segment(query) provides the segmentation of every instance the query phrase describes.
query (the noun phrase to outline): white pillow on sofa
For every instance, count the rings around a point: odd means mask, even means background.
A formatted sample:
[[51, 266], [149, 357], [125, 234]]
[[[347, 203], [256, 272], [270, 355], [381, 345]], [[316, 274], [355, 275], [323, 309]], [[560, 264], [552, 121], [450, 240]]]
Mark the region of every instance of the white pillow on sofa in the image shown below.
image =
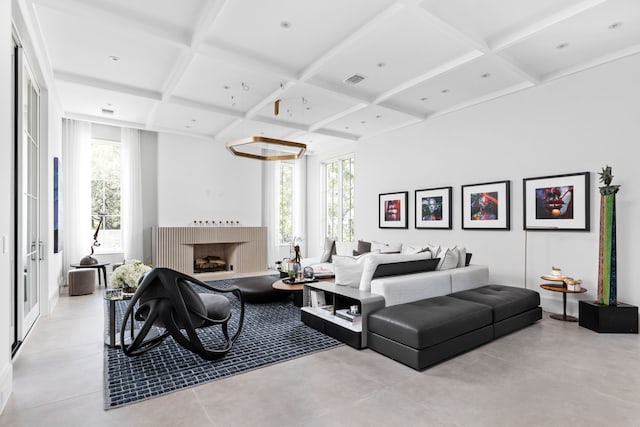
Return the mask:
[[464, 247], [459, 247], [457, 248], [458, 252], [458, 261], [457, 266], [458, 268], [463, 267], [465, 267], [466, 263], [466, 248]]
[[367, 254], [359, 256], [341, 256], [337, 255], [333, 256], [333, 268], [335, 276], [335, 284], [338, 285], [348, 286], [357, 288], [359, 286], [365, 261], [365, 259], [370, 255]]
[[341, 256], [353, 256], [353, 251], [357, 249], [357, 241], [335, 241], [335, 249], [336, 255]]
[[420, 253], [424, 251], [428, 251], [428, 249], [429, 248], [420, 246], [408, 245], [403, 244], [401, 254], [415, 254]]
[[394, 244], [389, 244], [375, 241], [371, 241], [371, 252], [378, 251], [383, 254], [396, 253], [400, 253], [402, 250], [402, 243]]
[[457, 268], [458, 262], [459, 253], [457, 247], [447, 248], [442, 249], [439, 253], [440, 261], [435, 270], [445, 270]]
[[383, 264], [432, 259], [431, 252], [427, 251], [416, 254], [392, 254], [372, 253], [364, 262], [364, 266], [359, 284], [359, 289], [363, 291], [370, 291], [371, 287], [371, 282], [378, 265]]

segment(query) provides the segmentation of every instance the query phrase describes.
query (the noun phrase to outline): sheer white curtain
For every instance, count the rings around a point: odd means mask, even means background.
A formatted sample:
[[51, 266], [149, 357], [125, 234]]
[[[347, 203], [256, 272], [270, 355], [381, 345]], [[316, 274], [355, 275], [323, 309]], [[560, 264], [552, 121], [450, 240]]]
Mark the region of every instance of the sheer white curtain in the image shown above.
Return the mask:
[[303, 257], [308, 256], [307, 240], [306, 207], [306, 187], [307, 183], [306, 164], [306, 155], [301, 158], [294, 161], [293, 186], [293, 236], [302, 239], [301, 252]]
[[90, 220], [91, 216], [91, 174], [90, 167], [91, 159], [90, 155], [91, 143], [91, 124], [86, 122], [64, 119], [62, 126], [63, 133], [62, 144], [62, 169], [63, 193], [61, 198], [63, 208], [62, 213], [63, 253], [63, 266], [65, 270], [65, 278], [70, 264], [77, 263], [91, 251], [92, 239], [92, 233]]
[[276, 221], [277, 215], [276, 211], [277, 207], [278, 191], [278, 181], [276, 175], [276, 163], [271, 161], [262, 161], [262, 203], [263, 207], [262, 212], [262, 222], [263, 226], [267, 227], [267, 259], [269, 267], [273, 266], [276, 260], [281, 259], [279, 252], [277, 241], [277, 226]]
[[123, 242], [124, 258], [143, 260], [143, 213], [140, 136], [140, 131], [136, 129], [121, 128], [122, 160], [121, 203], [121, 229]]

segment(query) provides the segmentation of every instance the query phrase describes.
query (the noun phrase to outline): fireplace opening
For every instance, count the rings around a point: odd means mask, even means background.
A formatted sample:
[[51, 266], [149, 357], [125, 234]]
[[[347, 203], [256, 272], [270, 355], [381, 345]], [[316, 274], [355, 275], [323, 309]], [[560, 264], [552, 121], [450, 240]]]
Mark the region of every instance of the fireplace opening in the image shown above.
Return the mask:
[[195, 258], [194, 263], [194, 273], [203, 273], [212, 272], [227, 271], [227, 265], [226, 261], [222, 258], [213, 254], [208, 256]]
[[237, 262], [236, 249], [239, 244], [235, 242], [230, 243], [216, 243], [194, 244], [193, 259], [193, 274], [223, 272], [232, 270]]

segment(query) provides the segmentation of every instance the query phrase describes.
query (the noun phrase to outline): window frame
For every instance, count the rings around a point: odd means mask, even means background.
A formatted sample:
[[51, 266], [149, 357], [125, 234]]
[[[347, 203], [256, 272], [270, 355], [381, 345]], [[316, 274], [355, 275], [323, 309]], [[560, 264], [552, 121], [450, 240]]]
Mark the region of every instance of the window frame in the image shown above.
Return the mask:
[[[338, 173], [340, 177], [338, 194], [344, 194], [345, 183], [344, 180], [344, 161], [349, 160], [353, 171], [351, 181], [353, 189], [351, 199], [351, 207], [352, 213], [350, 217], [351, 225], [351, 236], [346, 236], [348, 240], [355, 240], [355, 182], [356, 178], [355, 169], [355, 153], [350, 153], [323, 161], [321, 170], [322, 176], [322, 201], [323, 217], [322, 217], [324, 237], [334, 238], [340, 241], [345, 240], [345, 231], [344, 216], [339, 216], [337, 224], [337, 232], [335, 236], [329, 236], [329, 194], [328, 169], [330, 165], [337, 163], [339, 168]], [[338, 212], [344, 212], [344, 198], [339, 196], [338, 203]]]
[[[101, 239], [99, 234], [98, 241], [102, 244], [94, 250], [98, 254], [102, 254], [123, 253], [123, 244], [124, 246], [122, 231], [122, 178], [122, 141], [119, 140], [95, 137], [91, 137], [90, 142], [90, 155], [91, 163], [93, 163], [93, 147], [94, 143], [119, 145], [120, 171], [119, 175], [120, 201], [119, 229], [115, 229], [106, 229], [106, 222], [105, 220], [100, 229], [100, 233], [103, 237], [107, 233], [112, 233], [116, 230], [119, 234], [119, 239], [115, 239], [119, 241], [119, 246], [112, 245], [110, 246], [104, 246], [105, 238]], [[95, 231], [94, 221], [99, 221], [92, 209], [90, 216], [91, 227], [90, 227], [92, 236]], [[91, 170], [90, 197], [93, 205], [93, 164]], [[115, 215], [108, 215], [113, 217]]]

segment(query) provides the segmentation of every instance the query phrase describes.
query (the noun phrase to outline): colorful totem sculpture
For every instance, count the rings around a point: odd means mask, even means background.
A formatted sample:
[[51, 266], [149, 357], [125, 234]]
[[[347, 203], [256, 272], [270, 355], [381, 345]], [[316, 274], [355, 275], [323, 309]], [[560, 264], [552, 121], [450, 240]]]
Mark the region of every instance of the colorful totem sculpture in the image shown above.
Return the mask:
[[615, 196], [619, 189], [620, 185], [610, 185], [613, 178], [611, 167], [607, 166], [600, 173], [600, 182], [604, 182], [605, 186], [599, 187], [601, 195], [600, 225], [599, 260], [598, 283], [598, 303], [605, 305], [617, 305], [617, 282], [616, 259], [616, 211]]

